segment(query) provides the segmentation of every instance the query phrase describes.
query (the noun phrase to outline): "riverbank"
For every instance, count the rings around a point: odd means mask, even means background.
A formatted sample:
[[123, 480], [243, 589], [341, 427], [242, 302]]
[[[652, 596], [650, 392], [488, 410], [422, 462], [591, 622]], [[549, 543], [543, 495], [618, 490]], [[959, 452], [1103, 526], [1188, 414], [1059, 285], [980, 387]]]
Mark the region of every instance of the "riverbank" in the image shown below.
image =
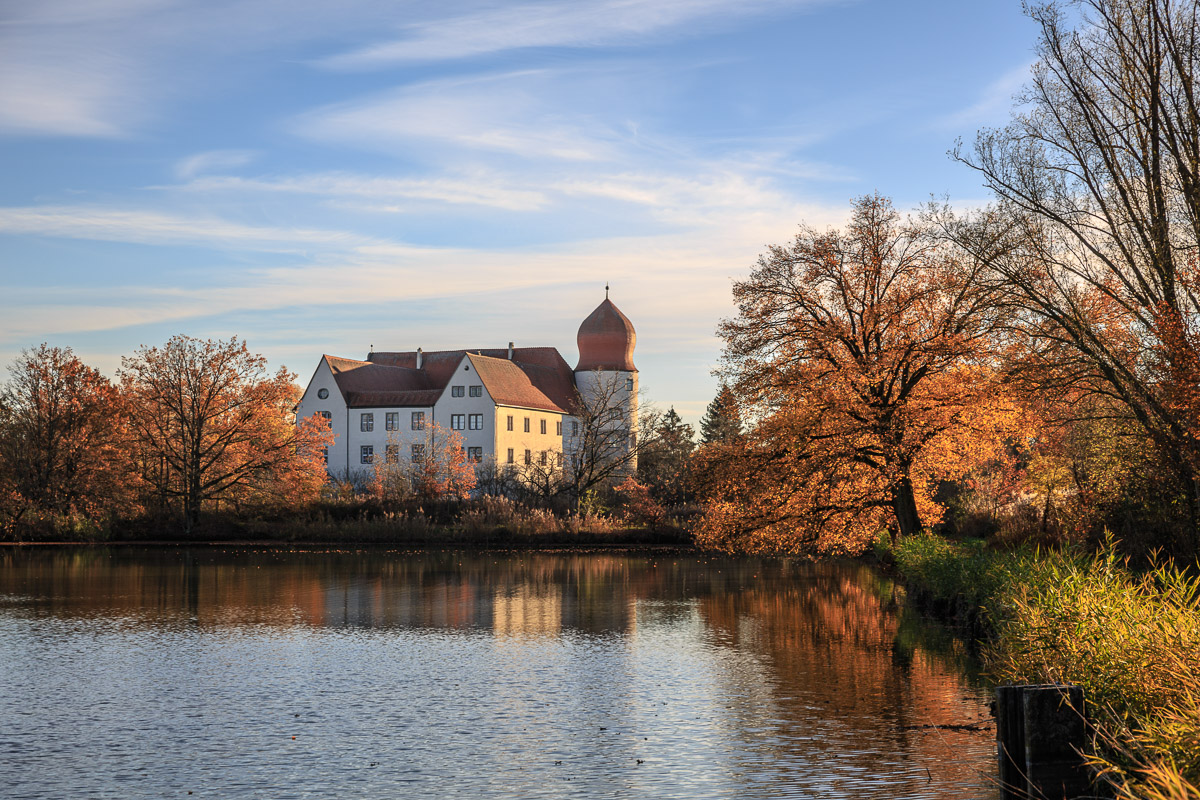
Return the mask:
[[100, 523], [72, 517], [34, 518], [0, 527], [0, 543], [69, 543], [200, 544], [205, 543], [308, 544], [335, 545], [375, 544], [408, 547], [511, 547], [526, 548], [565, 547], [692, 546], [688, 517], [699, 512], [684, 507], [650, 520], [621, 509], [592, 510], [584, 513], [557, 513], [545, 508], [530, 507], [502, 498], [487, 496], [469, 500], [435, 500], [389, 508], [369, 499], [330, 501], [297, 511], [207, 510], [192, 526], [185, 526], [179, 514], [152, 513]]
[[879, 555], [891, 563], [914, 600], [964, 624], [985, 642], [981, 653], [986, 670], [997, 683], [1072, 683], [1084, 686], [1095, 731], [1093, 765], [1117, 785], [1119, 797], [1155, 800], [1194, 800], [1200, 796], [1200, 578], [1171, 564], [1159, 564], [1135, 571], [1110, 549], [1100, 553], [989, 550], [980, 542], [957, 543], [930, 536], [914, 537], [882, 549]]
[[465, 514], [442, 521], [421, 514], [381, 514], [340, 518], [329, 515], [267, 519], [247, 519], [229, 515], [210, 515], [189, 531], [184, 529], [176, 518], [141, 518], [101, 528], [35, 530], [0, 538], [0, 545], [78, 545], [82, 544], [171, 545], [198, 545], [209, 544], [263, 546], [292, 545], [336, 546], [379, 545], [418, 548], [474, 548], [541, 549], [659, 547], [692, 548], [692, 536], [680, 526], [636, 526], [608, 518], [583, 517], [562, 518], [536, 513], [524, 513], [505, 520], [481, 518]]

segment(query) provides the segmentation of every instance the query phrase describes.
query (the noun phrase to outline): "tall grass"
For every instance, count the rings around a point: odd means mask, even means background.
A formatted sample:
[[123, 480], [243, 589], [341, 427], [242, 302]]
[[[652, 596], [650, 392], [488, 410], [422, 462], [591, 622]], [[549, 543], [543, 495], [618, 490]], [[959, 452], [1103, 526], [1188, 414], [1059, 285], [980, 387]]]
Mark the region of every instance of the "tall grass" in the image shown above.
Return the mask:
[[997, 682], [1068, 682], [1085, 687], [1098, 741], [1092, 764], [1108, 775], [1123, 797], [1159, 800], [1200, 799], [1200, 620], [1200, 577], [1171, 563], [1157, 563], [1136, 571], [1120, 558], [1111, 545], [1098, 554], [1028, 550], [997, 552], [929, 537], [917, 537], [899, 542], [894, 551], [895, 565], [917, 596], [973, 619], [988, 641], [983, 651], [985, 668]]

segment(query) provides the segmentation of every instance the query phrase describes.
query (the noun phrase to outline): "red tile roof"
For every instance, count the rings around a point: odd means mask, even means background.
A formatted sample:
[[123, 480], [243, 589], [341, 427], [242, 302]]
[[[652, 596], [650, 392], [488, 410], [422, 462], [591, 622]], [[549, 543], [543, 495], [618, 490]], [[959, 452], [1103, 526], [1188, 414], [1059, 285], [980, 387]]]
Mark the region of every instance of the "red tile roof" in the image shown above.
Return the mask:
[[467, 353], [468, 357], [493, 401], [499, 405], [548, 410], [566, 413], [565, 408], [552, 400], [533, 380], [535, 375], [539, 378], [547, 378], [549, 372], [546, 368], [532, 365], [520, 365], [506, 359]]
[[452, 378], [463, 357], [469, 356], [489, 394], [497, 404], [571, 413], [575, 395], [574, 375], [567, 363], [554, 347], [513, 348], [513, 358], [509, 361], [507, 348], [485, 348], [422, 353], [421, 369], [416, 368], [417, 352], [372, 352], [366, 362], [324, 356], [349, 406], [366, 407], [391, 406], [432, 406]]
[[389, 366], [325, 355], [325, 359], [348, 406], [354, 407], [401, 406], [430, 406], [436, 401], [442, 389], [431, 385], [428, 376], [423, 371], [394, 366]]

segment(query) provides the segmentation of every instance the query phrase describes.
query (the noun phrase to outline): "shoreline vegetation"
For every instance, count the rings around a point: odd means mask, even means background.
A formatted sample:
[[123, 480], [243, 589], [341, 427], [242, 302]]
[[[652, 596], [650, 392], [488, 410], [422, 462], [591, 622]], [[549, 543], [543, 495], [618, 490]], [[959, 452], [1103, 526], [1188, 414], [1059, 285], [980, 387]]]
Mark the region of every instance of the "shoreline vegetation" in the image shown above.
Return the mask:
[[503, 497], [485, 496], [467, 500], [439, 500], [403, 507], [376, 504], [370, 501], [321, 503], [303, 513], [264, 515], [213, 512], [201, 515], [192, 527], [181, 526], [175, 514], [146, 515], [124, 520], [110, 520], [104, 526], [83, 520], [59, 521], [39, 528], [28, 526], [0, 538], [0, 545], [143, 545], [180, 546], [214, 544], [315, 545], [492, 548], [636, 547], [649, 546], [693, 547], [688, 521], [699, 512], [686, 506], [648, 521], [624, 510], [561, 514], [547, 509], [527, 507]]
[[875, 555], [895, 572], [915, 603], [965, 626], [980, 643], [984, 672], [997, 683], [1073, 683], [1085, 688], [1092, 730], [1092, 750], [1087, 755], [1090, 765], [1118, 799], [1180, 800], [1200, 798], [1200, 572], [1153, 558], [1142, 568], [1134, 568], [1109, 539], [1097, 553], [1075, 548], [1052, 550], [1030, 547], [1002, 550], [988, 548], [982, 540], [955, 542], [929, 534], [876, 543]]

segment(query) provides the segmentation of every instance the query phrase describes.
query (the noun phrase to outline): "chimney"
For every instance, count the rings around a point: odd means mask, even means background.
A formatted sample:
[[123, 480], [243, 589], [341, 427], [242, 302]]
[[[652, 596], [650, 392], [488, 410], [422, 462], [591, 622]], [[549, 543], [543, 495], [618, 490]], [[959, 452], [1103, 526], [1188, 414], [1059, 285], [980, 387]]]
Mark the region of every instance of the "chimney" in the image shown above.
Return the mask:
[[416, 368], [421, 370], [423, 362], [423, 355], [422, 348], [418, 347], [416, 354]]
[[510, 341], [508, 344], [508, 360], [512, 361], [514, 353], [514, 343]]

